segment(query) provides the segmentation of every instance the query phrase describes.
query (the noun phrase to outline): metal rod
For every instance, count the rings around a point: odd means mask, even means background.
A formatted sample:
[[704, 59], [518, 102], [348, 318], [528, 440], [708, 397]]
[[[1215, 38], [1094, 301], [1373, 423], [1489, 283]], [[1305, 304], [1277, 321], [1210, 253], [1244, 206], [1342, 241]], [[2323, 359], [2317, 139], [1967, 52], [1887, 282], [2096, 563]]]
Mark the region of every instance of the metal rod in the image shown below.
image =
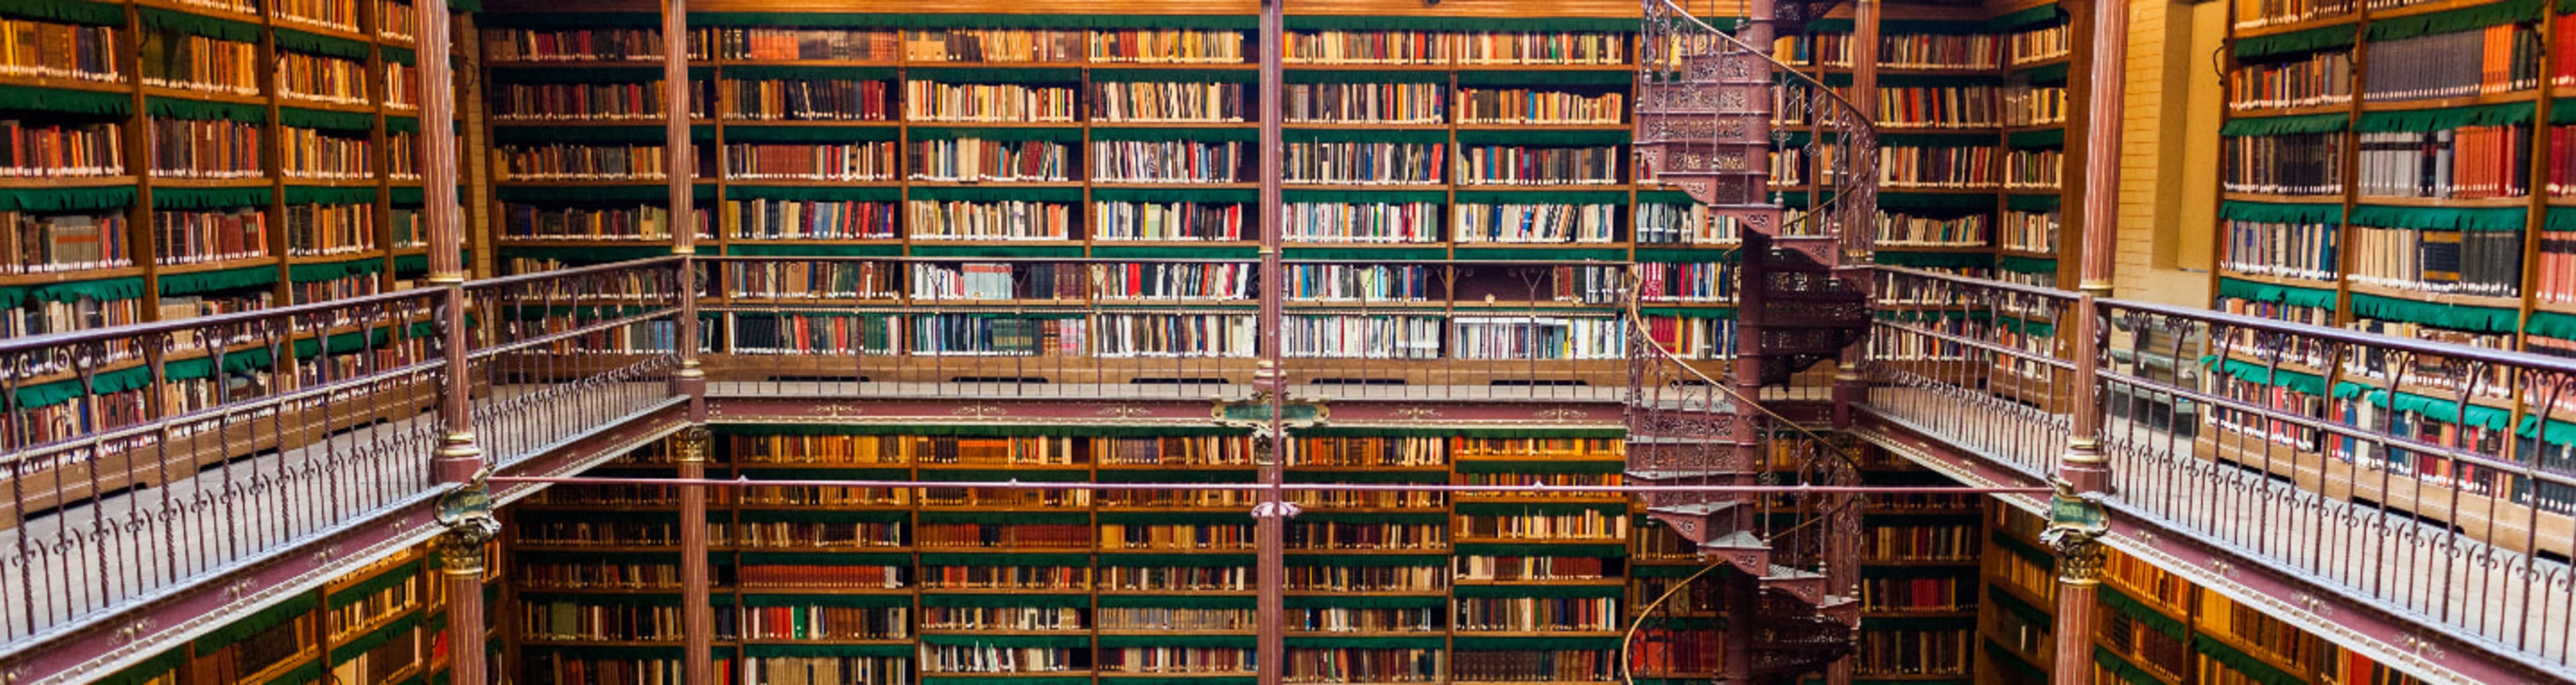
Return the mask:
[[1615, 492], [1628, 493], [1663, 492], [1698, 492], [1764, 494], [1828, 493], [1873, 494], [2050, 494], [2054, 489], [2044, 487], [1844, 486], [1806, 485], [1606, 485], [1598, 486], [1320, 483], [1163, 483], [976, 481], [865, 480], [859, 479], [751, 479], [743, 476], [731, 479], [643, 478], [564, 476], [493, 476], [488, 481], [503, 484], [526, 483], [608, 485], [657, 485], [843, 487], [890, 488], [987, 488], [1078, 491], [1127, 490], [1304, 491], [1337, 491], [1521, 493]]

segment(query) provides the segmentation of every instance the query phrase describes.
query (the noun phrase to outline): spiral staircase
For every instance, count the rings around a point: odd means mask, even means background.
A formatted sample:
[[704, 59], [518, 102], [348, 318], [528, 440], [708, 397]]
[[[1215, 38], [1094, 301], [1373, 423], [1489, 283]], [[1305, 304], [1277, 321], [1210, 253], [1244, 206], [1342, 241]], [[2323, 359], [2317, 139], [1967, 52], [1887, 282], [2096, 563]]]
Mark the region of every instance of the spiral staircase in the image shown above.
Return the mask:
[[[1868, 331], [1871, 244], [1876, 222], [1877, 140], [1868, 116], [1825, 85], [1769, 57], [1773, 22], [1745, 20], [1729, 35], [1665, 0], [1644, 0], [1635, 140], [1638, 181], [1684, 191], [1739, 232], [1737, 362], [1725, 378], [1714, 378], [1657, 344], [1634, 311], [1630, 317], [1627, 479], [1641, 485], [1858, 484], [1858, 469], [1844, 445], [1776, 414], [1758, 399], [1764, 387], [1786, 385], [1798, 372], [1839, 358]], [[1717, 571], [1703, 574], [1725, 604], [1729, 645], [1718, 676], [1731, 683], [1791, 682], [1826, 669], [1853, 651], [1858, 620], [1859, 501], [1854, 495], [1821, 493], [1781, 495], [1672, 491], [1646, 494], [1649, 517], [1693, 543]], [[1800, 22], [1831, 10], [1831, 4], [1792, 3], [1752, 2], [1749, 16]], [[1639, 609], [1638, 625], [1667, 607], [1660, 602]], [[1805, 212], [1784, 209], [1794, 195]]]

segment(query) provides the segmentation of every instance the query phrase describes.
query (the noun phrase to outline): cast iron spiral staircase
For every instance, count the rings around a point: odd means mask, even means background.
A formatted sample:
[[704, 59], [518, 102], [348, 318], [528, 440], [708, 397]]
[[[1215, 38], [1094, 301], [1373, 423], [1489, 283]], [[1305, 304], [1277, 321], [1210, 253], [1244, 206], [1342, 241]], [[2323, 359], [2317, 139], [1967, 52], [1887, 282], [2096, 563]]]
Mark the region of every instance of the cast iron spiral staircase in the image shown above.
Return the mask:
[[[1858, 466], [1839, 444], [1769, 410], [1754, 394], [1820, 362], [1833, 361], [1866, 335], [1878, 157], [1870, 118], [1828, 87], [1769, 57], [1770, 25], [1747, 21], [1741, 37], [1719, 31], [1666, 0], [1644, 0], [1635, 140], [1639, 182], [1681, 189], [1738, 230], [1739, 318], [1737, 353], [1759, 363], [1739, 363], [1735, 378], [1715, 379], [1659, 346], [1636, 311], [1629, 316], [1628, 479], [1643, 485], [1797, 483], [1824, 485], [1858, 484]], [[1765, 682], [1792, 682], [1850, 654], [1859, 617], [1857, 590], [1859, 507], [1855, 496], [1821, 493], [1767, 496], [1708, 492], [1651, 492], [1645, 496], [1650, 516], [1696, 546], [1702, 558], [1712, 561], [1714, 582], [1751, 595], [1749, 616], [1729, 616], [1727, 628], [1752, 634], [1749, 663], [1722, 668]], [[1756, 3], [1754, 14], [1817, 15], [1831, 4]], [[1661, 600], [1638, 610], [1640, 626], [1665, 605]], [[1790, 195], [1803, 196], [1805, 212], [1784, 211]]]

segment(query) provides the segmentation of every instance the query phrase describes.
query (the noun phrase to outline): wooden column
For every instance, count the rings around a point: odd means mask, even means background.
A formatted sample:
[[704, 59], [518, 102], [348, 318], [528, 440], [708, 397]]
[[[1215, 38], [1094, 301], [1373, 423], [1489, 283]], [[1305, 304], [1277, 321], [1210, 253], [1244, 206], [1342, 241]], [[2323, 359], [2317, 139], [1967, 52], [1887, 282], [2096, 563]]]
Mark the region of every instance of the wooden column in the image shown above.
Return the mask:
[[[691, 109], [688, 64], [687, 0], [668, 0], [662, 27], [669, 221], [672, 232], [672, 254], [678, 257], [679, 294], [675, 344], [680, 363], [672, 378], [672, 393], [688, 397], [689, 426], [677, 436], [678, 479], [703, 480], [712, 437], [705, 426], [704, 375], [698, 355], [699, 327], [695, 252], [694, 189], [694, 152], [690, 135]], [[713, 629], [709, 579], [706, 485], [688, 485], [679, 487], [681, 555], [682, 611], [686, 683], [716, 683], [711, 641]]]
[[2052, 680], [2055, 685], [2082, 685], [2090, 682], [2090, 645], [2104, 552], [2097, 538], [2103, 533], [2103, 509], [2086, 497], [2101, 494], [2108, 479], [2107, 464], [2100, 455], [2098, 438], [2104, 419], [2095, 376], [2099, 369], [2099, 325], [2094, 298], [2111, 295], [2116, 247], [2116, 214], [2119, 191], [2122, 118], [2129, 15], [2128, 4], [2114, 0], [2090, 5], [2091, 53], [2085, 80], [2084, 116], [2073, 120], [2084, 127], [2079, 300], [2065, 315], [2074, 319], [2073, 357], [2075, 362], [2069, 446], [2056, 468], [2059, 491], [2053, 498], [2049, 526], [2042, 539], [2059, 553]]
[[484, 549], [500, 529], [490, 511], [485, 466], [471, 426], [463, 265], [459, 253], [463, 243], [456, 194], [459, 166], [453, 124], [456, 119], [451, 57], [453, 37], [447, 0], [415, 0], [416, 48], [420, 96], [417, 158], [423, 186], [422, 218], [428, 225], [428, 283], [445, 291], [440, 323], [444, 363], [441, 375], [439, 417], [445, 435], [434, 457], [433, 472], [447, 490], [440, 499], [439, 516], [449, 530], [436, 541], [442, 556], [442, 581], [446, 583], [451, 682], [455, 685], [484, 685], [488, 682], [486, 617], [483, 599]]
[[1285, 284], [1282, 245], [1283, 98], [1283, 0], [1262, 0], [1259, 28], [1260, 72], [1257, 97], [1260, 125], [1257, 176], [1260, 186], [1256, 213], [1261, 243], [1259, 331], [1258, 350], [1261, 360], [1254, 380], [1257, 393], [1267, 394], [1269, 419], [1265, 431], [1255, 437], [1259, 481], [1272, 487], [1261, 491], [1255, 510], [1257, 553], [1257, 621], [1256, 666], [1259, 685], [1280, 685], [1284, 680], [1284, 522], [1290, 512], [1277, 486], [1283, 482], [1286, 445], [1283, 422], [1285, 382], [1280, 332]]
[[2092, 115], [2079, 119], [2084, 133], [2083, 187], [2081, 213], [2081, 273], [2078, 290], [2095, 296], [2111, 295], [2114, 266], [2117, 203], [2119, 199], [2121, 132], [2124, 101], [2126, 46], [2130, 9], [2124, 1], [2112, 0], [2091, 5], [2091, 58], [2087, 75], [2084, 111]]

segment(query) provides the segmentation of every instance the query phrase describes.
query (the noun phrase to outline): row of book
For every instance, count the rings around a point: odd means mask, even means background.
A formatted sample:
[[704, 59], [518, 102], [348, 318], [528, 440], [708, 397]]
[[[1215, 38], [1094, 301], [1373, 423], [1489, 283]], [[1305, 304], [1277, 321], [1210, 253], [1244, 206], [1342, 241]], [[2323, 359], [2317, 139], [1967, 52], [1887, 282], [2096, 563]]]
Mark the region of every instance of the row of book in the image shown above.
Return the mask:
[[2234, 27], [2242, 29], [2284, 25], [2345, 16], [2360, 12], [2360, 0], [2257, 0], [2235, 6]]
[[277, 65], [274, 81], [277, 92], [283, 97], [347, 105], [364, 105], [370, 102], [369, 80], [362, 61], [320, 56], [281, 50], [275, 54]]
[[342, 132], [288, 126], [280, 128], [279, 175], [292, 179], [348, 180], [369, 178], [375, 175], [371, 141], [359, 132], [360, 137], [352, 137]]
[[2531, 144], [2529, 128], [2522, 126], [2473, 126], [2441, 131], [2366, 133], [2358, 134], [2359, 191], [2362, 195], [2467, 199], [2526, 196]]
[[[503, 203], [500, 237], [506, 240], [620, 240], [649, 241], [668, 240], [671, 235], [671, 221], [668, 208], [649, 205], [614, 207], [547, 207], [518, 203]], [[709, 214], [705, 208], [695, 208], [692, 213], [700, 236], [711, 236]], [[514, 274], [561, 267], [534, 262], [514, 266], [506, 272]]]
[[2345, 277], [2357, 283], [2422, 292], [2442, 294], [2454, 293], [2501, 297], [2519, 296], [2524, 237], [2521, 231], [2444, 231], [2352, 226], [2352, 263]]
[[2007, 65], [2020, 66], [2066, 57], [2070, 54], [2069, 27], [2066, 23], [2053, 23], [2046, 26], [2005, 34], [2003, 47]]
[[912, 121], [961, 122], [1076, 122], [1078, 109], [1075, 89], [1070, 87], [1032, 86], [1017, 84], [953, 84], [909, 79], [904, 85], [902, 106], [906, 119]]
[[2020, 86], [2005, 88], [2002, 92], [2000, 115], [2004, 126], [2017, 127], [2060, 125], [2067, 122], [2066, 88], [2062, 86]]
[[149, 131], [147, 155], [153, 175], [162, 177], [200, 179], [226, 179], [255, 178], [264, 174], [260, 124], [221, 120], [193, 120], [153, 117], [146, 120]]
[[1993, 235], [1989, 214], [1975, 213], [1953, 217], [1923, 216], [1882, 208], [1878, 215], [1876, 244], [1881, 247], [1942, 247], [1987, 245], [1992, 239]]
[[0, 119], [0, 178], [55, 178], [115, 176], [125, 174], [122, 126], [115, 123], [33, 123], [16, 119]]
[[[912, 143], [906, 156], [907, 177], [914, 180], [961, 182], [997, 181], [1057, 182], [1070, 180], [1069, 172], [1073, 170], [1070, 147], [1059, 142], [960, 138], [948, 140], [925, 140]], [[893, 147], [891, 143], [875, 143], [885, 147], [890, 167]]]
[[2240, 111], [2258, 109], [2323, 106], [2349, 103], [2353, 95], [2353, 67], [2351, 53], [2343, 51], [2328, 51], [2301, 55], [2285, 61], [2247, 63], [2230, 72], [2227, 79], [2229, 108]]
[[1092, 142], [1090, 178], [1094, 181], [1110, 181], [1127, 183], [1243, 183], [1251, 145], [1242, 142], [1158, 141], [1123, 141], [1099, 140]]
[[0, 17], [0, 75], [104, 81], [120, 81], [126, 73], [126, 59], [118, 44], [119, 27], [83, 26], [12, 17]]
[[1946, 128], [1985, 128], [2003, 125], [2000, 113], [2004, 89], [1989, 84], [1968, 86], [1918, 87], [1910, 86], [1883, 86], [1879, 88], [1877, 121], [1886, 126]]
[[2344, 150], [2341, 134], [2289, 134], [2264, 136], [2231, 136], [2220, 139], [2225, 160], [2221, 186], [2228, 192], [2291, 195], [2338, 195], [2344, 192], [2342, 177]]
[[1291, 123], [1433, 124], [1441, 122], [1445, 116], [1442, 86], [1428, 83], [1334, 83], [1330, 84], [1287, 84], [1284, 96], [1284, 120]]
[[1889, 187], [1955, 189], [1980, 189], [1997, 187], [2000, 183], [1997, 148], [1988, 146], [1939, 146], [1935, 147], [1887, 146], [1879, 148], [1882, 183]]
[[2050, 190], [2059, 188], [2061, 183], [2064, 155], [2060, 149], [2014, 149], [2006, 151], [2003, 181], [2006, 189], [2031, 189]]
[[1866, 560], [1874, 561], [1951, 561], [1976, 559], [1983, 541], [1981, 528], [1973, 524], [1948, 525], [1872, 526], [1864, 531], [1860, 549]]
[[1462, 87], [1455, 96], [1458, 123], [1473, 125], [1536, 124], [1541, 125], [1614, 125], [1625, 122], [1625, 94], [1617, 91], [1589, 94], [1580, 92], [1514, 88], [1498, 89]]
[[182, 33], [174, 30], [156, 30], [143, 40], [138, 62], [144, 85], [209, 93], [240, 95], [258, 95], [262, 93], [257, 66], [258, 45], [254, 43], [222, 40]]
[[[488, 116], [495, 121], [518, 122], [543, 121], [660, 121], [668, 116], [665, 89], [660, 81], [638, 83], [492, 83], [486, 102]], [[693, 80], [690, 89], [692, 117], [705, 117], [707, 103], [716, 100], [713, 83]], [[778, 111], [792, 111], [782, 102]]]
[[260, 257], [270, 254], [266, 243], [265, 212], [257, 208], [241, 208], [229, 210], [164, 211], [154, 213], [156, 263], [171, 266]]
[[[896, 146], [889, 141], [862, 143], [810, 145], [728, 143], [722, 147], [724, 178], [756, 180], [862, 181], [890, 180], [896, 168]], [[931, 164], [944, 158], [933, 152], [922, 151], [913, 157], [917, 164]], [[927, 148], [944, 141], [924, 141], [916, 146]]]
[[2495, 94], [2536, 88], [2539, 82], [2541, 42], [2537, 31], [2510, 23], [2485, 28], [2369, 43], [2361, 90], [2370, 101], [2384, 102]]
[[[1618, 147], [1541, 147], [1490, 145], [1465, 145], [1460, 147], [1456, 183], [1462, 185], [1495, 186], [1612, 185], [1619, 183], [1625, 162]], [[1387, 179], [1380, 175], [1360, 174], [1362, 178], [1382, 181]], [[1394, 182], [1405, 182], [1416, 177], [1406, 175], [1397, 177]], [[1435, 179], [1439, 172], [1436, 163], [1430, 171]]]
[[2330, 280], [2337, 279], [2341, 263], [2337, 260], [2336, 239], [2339, 225], [2320, 223], [2282, 223], [2230, 220], [2225, 225], [2227, 241], [2223, 259], [2226, 268], [2239, 273], [2307, 279]]
[[0, 211], [0, 274], [43, 273], [131, 266], [128, 218], [122, 214], [44, 214]]

